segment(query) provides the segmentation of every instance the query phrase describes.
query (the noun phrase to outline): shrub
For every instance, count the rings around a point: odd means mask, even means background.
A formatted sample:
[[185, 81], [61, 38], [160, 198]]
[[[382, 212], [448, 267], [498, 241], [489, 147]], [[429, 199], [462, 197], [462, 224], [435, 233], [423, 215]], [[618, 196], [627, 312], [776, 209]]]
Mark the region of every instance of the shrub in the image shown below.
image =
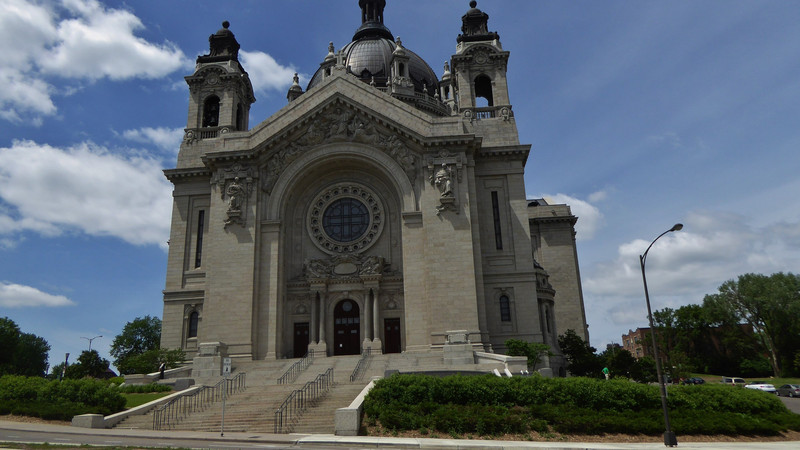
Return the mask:
[[172, 391], [172, 386], [155, 383], [148, 383], [150, 384], [138, 385], [127, 385], [119, 387], [118, 391], [122, 393], [144, 393], [163, 392]]
[[[482, 435], [495, 435], [505, 433], [525, 434], [533, 430], [544, 434], [553, 430], [563, 433], [578, 434], [619, 433], [657, 435], [664, 432], [659, 387], [617, 380], [599, 380], [586, 378], [548, 379], [537, 377], [499, 378], [491, 375], [471, 377], [457, 376], [438, 378], [421, 375], [396, 375], [378, 382], [365, 399], [364, 408], [368, 423], [379, 422], [391, 431], [427, 429], [449, 434], [476, 433]], [[668, 403], [674, 429], [681, 434], [770, 435], [786, 430], [800, 430], [800, 415], [791, 414], [777, 397], [763, 392], [715, 385], [669, 387]]]
[[114, 386], [105, 381], [92, 379], [70, 380], [66, 379], [60, 382], [56, 380], [49, 380], [39, 377], [5, 376], [0, 378], [0, 398], [2, 406], [1, 410], [10, 413], [46, 418], [54, 418], [62, 420], [70, 420], [73, 415], [91, 413], [110, 414], [124, 409], [125, 399]]

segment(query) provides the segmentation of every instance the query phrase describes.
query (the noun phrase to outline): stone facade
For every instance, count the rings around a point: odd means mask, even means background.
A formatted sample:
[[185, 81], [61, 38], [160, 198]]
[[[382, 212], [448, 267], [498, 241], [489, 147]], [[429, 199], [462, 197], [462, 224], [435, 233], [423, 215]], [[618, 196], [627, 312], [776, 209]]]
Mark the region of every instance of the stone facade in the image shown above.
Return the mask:
[[[487, 31], [488, 16], [473, 6], [466, 14], [456, 50], [440, 80], [418, 56], [393, 40], [383, 24], [383, 1], [362, 0], [362, 23], [352, 43], [338, 52], [332, 47], [305, 92], [296, 81], [287, 94], [289, 104], [253, 128], [248, 128], [250, 104], [255, 100], [247, 74], [237, 59], [238, 45], [227, 23], [210, 39], [211, 53], [200, 57], [194, 74], [185, 78], [190, 88], [188, 124], [175, 169], [164, 171], [174, 186], [174, 205], [164, 304], [162, 346], [197, 352], [201, 343], [225, 343], [229, 356], [255, 359], [297, 357], [313, 348], [317, 356], [359, 353], [364, 347], [385, 352], [442, 352], [446, 330], [467, 330], [472, 350], [503, 352], [505, 339], [545, 342], [557, 349], [556, 335], [562, 321], [586, 333], [574, 236], [574, 218], [566, 205], [553, 205], [561, 220], [541, 217], [526, 199], [523, 175], [531, 146], [520, 143], [505, 78], [509, 53], [502, 49], [497, 33]], [[387, 49], [388, 65], [356, 71], [358, 54], [351, 48], [379, 43]]]

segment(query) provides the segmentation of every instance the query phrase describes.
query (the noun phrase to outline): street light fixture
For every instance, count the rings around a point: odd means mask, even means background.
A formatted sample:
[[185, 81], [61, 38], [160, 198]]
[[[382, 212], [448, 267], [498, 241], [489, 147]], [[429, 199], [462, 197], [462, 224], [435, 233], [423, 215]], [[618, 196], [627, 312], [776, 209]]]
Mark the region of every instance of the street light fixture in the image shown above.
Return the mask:
[[99, 335], [92, 338], [82, 337], [80, 338], [88, 340], [89, 344], [88, 351], [91, 352], [91, 349], [92, 341], [98, 338], [102, 338], [103, 336], [101, 335]]
[[667, 405], [666, 390], [665, 381], [662, 374], [662, 370], [656, 341], [655, 330], [646, 279], [645, 270], [646, 257], [650, 249], [657, 240], [669, 232], [678, 231], [683, 228], [683, 224], [677, 223], [670, 229], [662, 233], [655, 239], [651, 243], [640, 257], [640, 262], [649, 320], [651, 337], [652, 342], [658, 380], [660, 388], [660, 393], [665, 425], [664, 444], [670, 447], [677, 446], [677, 441], [675, 433], [671, 430]]

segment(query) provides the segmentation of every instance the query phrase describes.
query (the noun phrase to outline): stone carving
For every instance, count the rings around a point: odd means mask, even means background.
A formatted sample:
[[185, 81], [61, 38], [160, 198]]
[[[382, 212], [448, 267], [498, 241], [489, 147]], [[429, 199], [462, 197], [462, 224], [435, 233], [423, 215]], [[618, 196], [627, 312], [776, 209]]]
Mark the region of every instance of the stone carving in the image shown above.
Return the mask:
[[315, 146], [327, 142], [358, 142], [376, 147], [383, 151], [391, 157], [399, 164], [410, 181], [414, 183], [416, 177], [417, 167], [416, 159], [411, 151], [398, 136], [378, 130], [374, 123], [366, 116], [343, 106], [338, 106], [327, 111], [312, 121], [304, 133], [281, 148], [267, 161], [265, 172], [261, 186], [266, 193], [270, 194], [282, 171], [304, 151], [309, 147]]
[[244, 226], [246, 222], [246, 216], [248, 200], [253, 190], [254, 178], [253, 174], [255, 170], [237, 163], [227, 168], [217, 170], [212, 179], [212, 184], [217, 184], [221, 194], [222, 199], [227, 201], [226, 218], [224, 222], [226, 227], [234, 223]]
[[386, 262], [384, 257], [380, 256], [363, 256], [356, 254], [347, 254], [343, 255], [339, 255], [326, 259], [306, 259], [304, 262], [304, 275], [306, 279], [335, 279], [379, 276], [386, 272], [389, 266]]
[[442, 164], [439, 170], [435, 173], [433, 182], [440, 192], [442, 198], [450, 197], [454, 197], [453, 191], [453, 187], [452, 169], [447, 166], [447, 164]]

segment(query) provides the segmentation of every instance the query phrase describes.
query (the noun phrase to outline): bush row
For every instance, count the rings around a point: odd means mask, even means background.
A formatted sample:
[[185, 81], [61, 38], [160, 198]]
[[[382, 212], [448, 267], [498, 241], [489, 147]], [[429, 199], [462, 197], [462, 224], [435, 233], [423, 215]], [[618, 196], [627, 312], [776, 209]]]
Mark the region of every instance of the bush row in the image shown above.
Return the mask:
[[[581, 378], [549, 379], [538, 377], [499, 378], [494, 376], [476, 377], [455, 376], [439, 378], [421, 375], [396, 375], [378, 382], [366, 398], [364, 409], [368, 421], [381, 423], [384, 427], [397, 430], [432, 429], [447, 433], [502, 434], [552, 430], [570, 434], [635, 433], [655, 435], [663, 433], [663, 419], [658, 387], [622, 381]], [[800, 416], [789, 413], [776, 397], [762, 392], [710, 385], [698, 386], [670, 387], [668, 400], [674, 430], [682, 434], [772, 435], [787, 429], [800, 430]]]
[[126, 393], [145, 393], [164, 392], [171, 391], [172, 387], [168, 385], [159, 384], [155, 383], [148, 383], [150, 384], [136, 385], [127, 385], [119, 387], [119, 392]]
[[75, 414], [97, 413], [106, 415], [120, 411], [125, 407], [125, 398], [115, 386], [106, 381], [93, 379], [82, 379], [76, 380], [66, 379], [62, 381], [50, 380], [38, 377], [28, 377], [7, 375], [0, 378], [0, 411], [6, 414], [11, 413], [46, 418], [57, 418], [63, 420], [70, 420]]

